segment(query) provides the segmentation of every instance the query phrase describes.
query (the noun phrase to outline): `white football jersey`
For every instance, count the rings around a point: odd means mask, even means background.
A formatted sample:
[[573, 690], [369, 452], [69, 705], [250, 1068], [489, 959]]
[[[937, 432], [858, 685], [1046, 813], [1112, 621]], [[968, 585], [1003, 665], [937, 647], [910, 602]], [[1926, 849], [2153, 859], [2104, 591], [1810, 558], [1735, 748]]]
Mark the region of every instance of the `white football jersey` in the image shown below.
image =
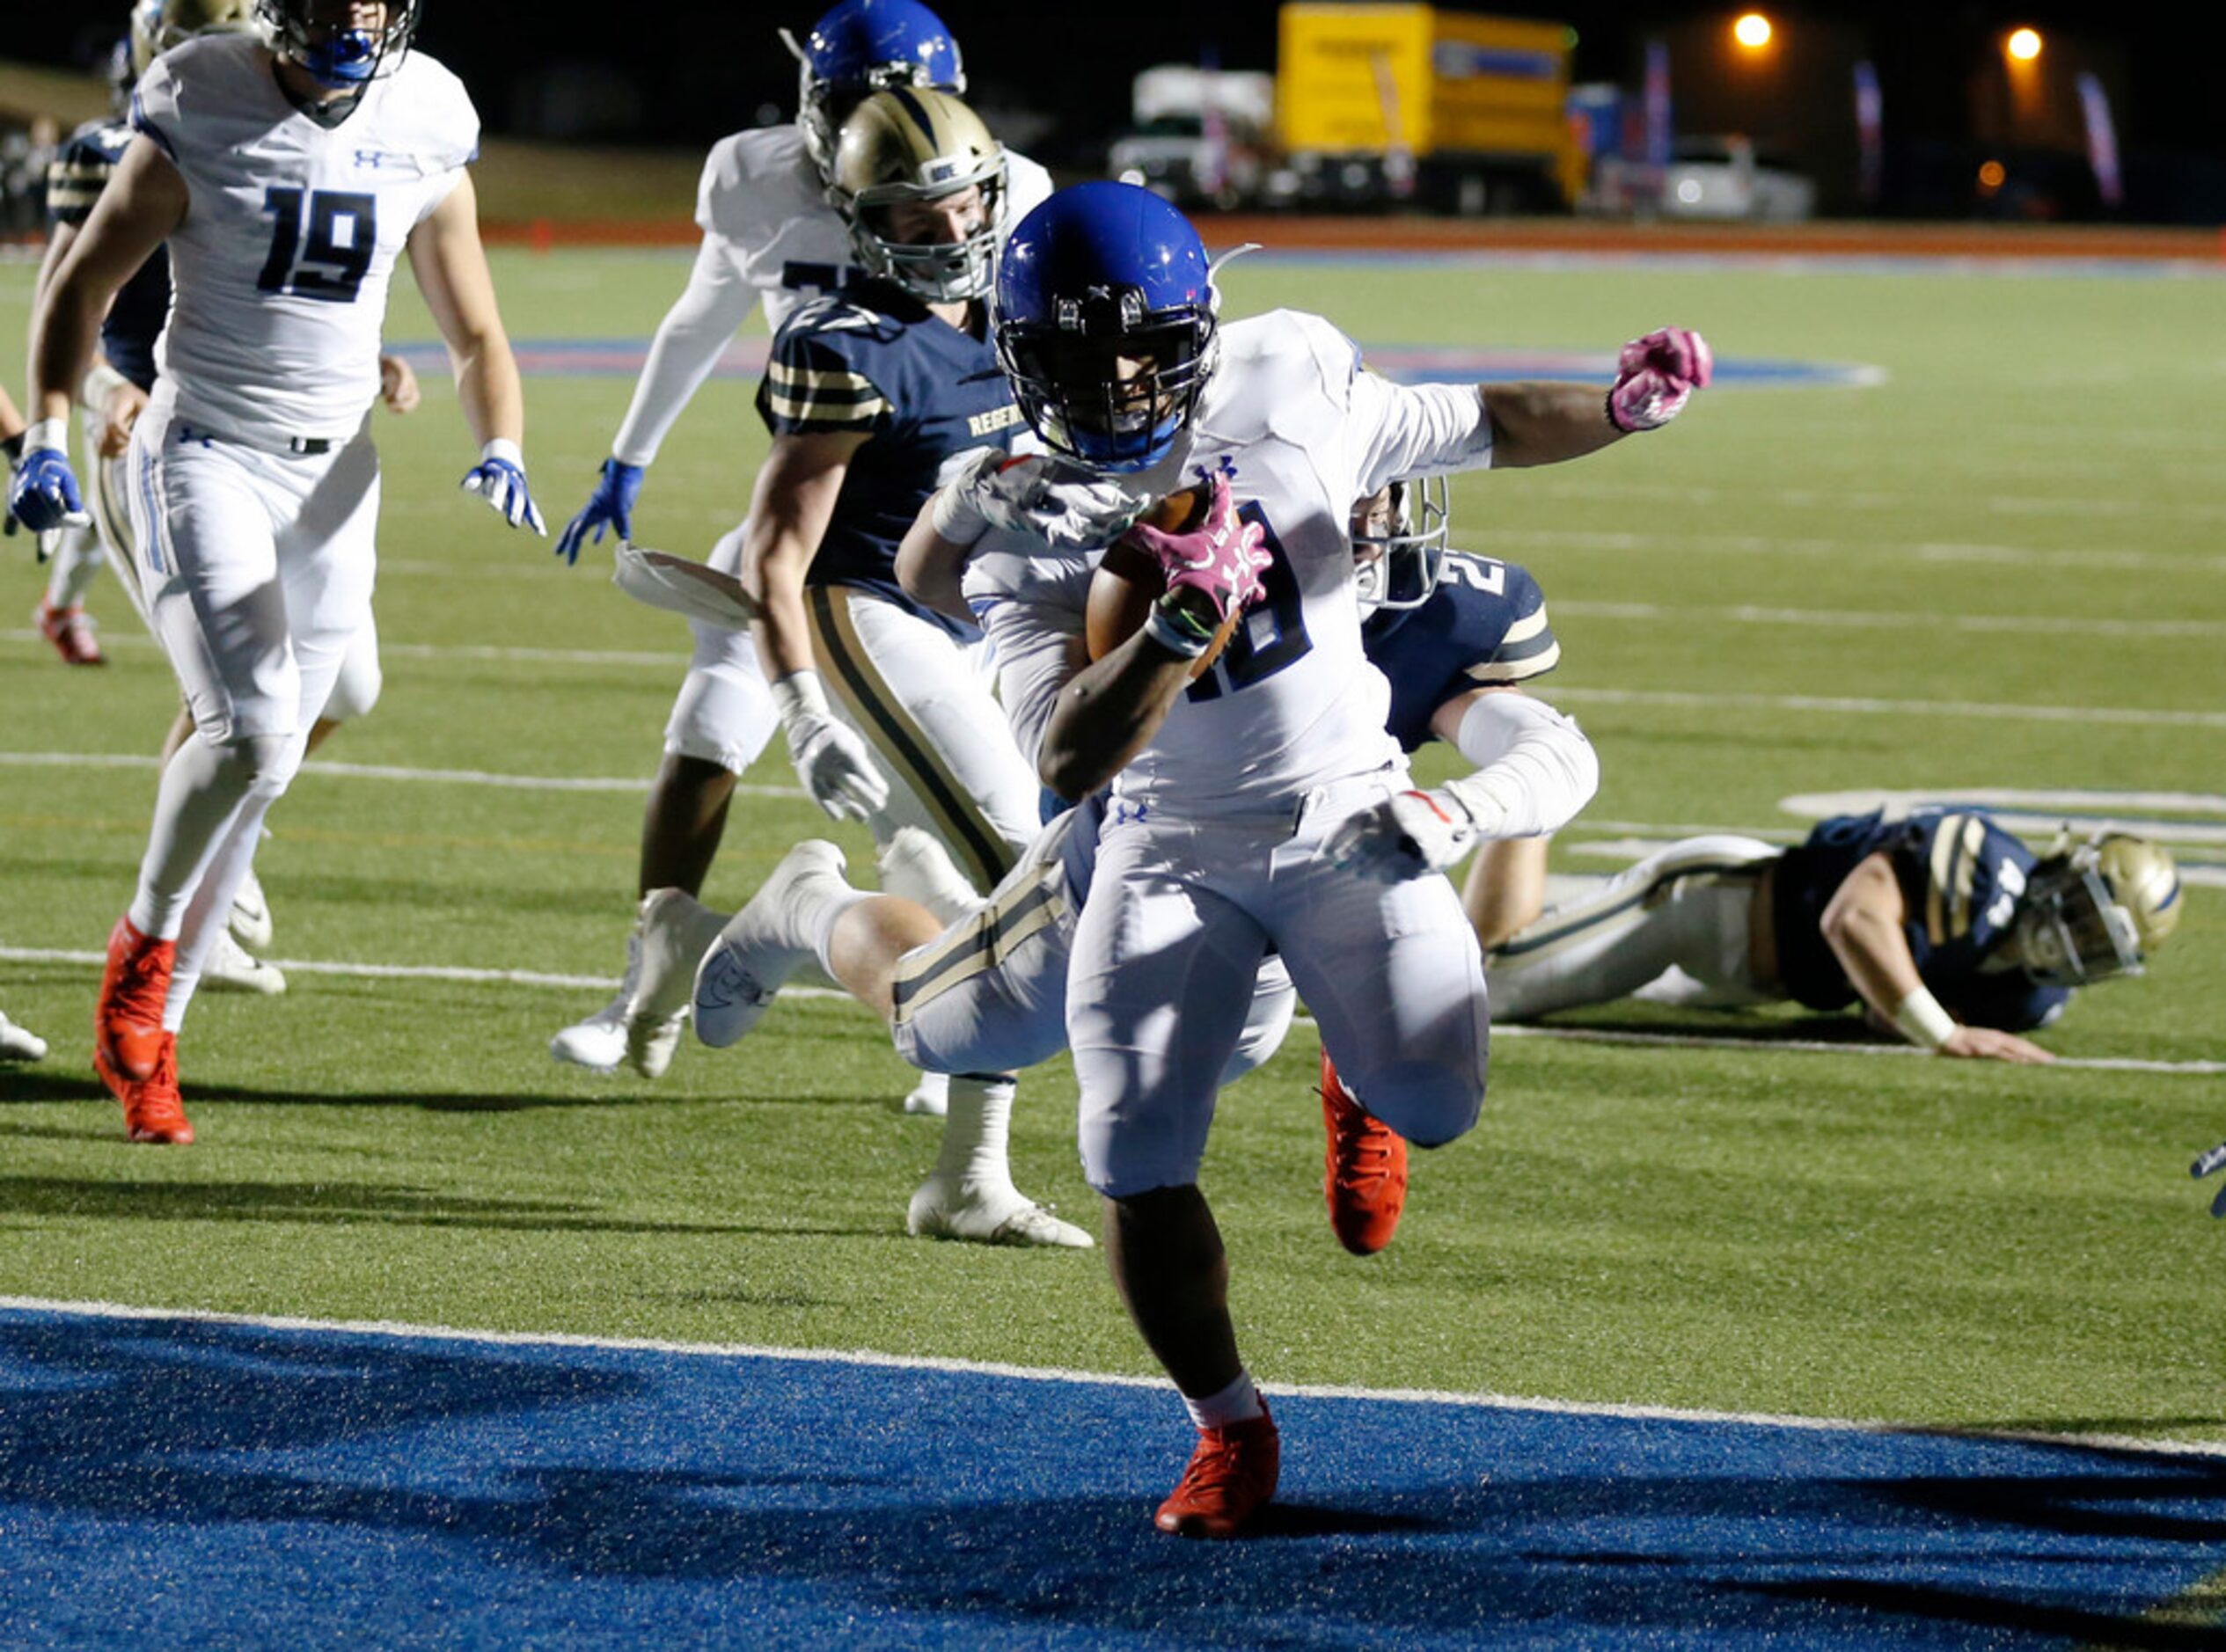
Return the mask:
[[[714, 238], [738, 276], [761, 293], [768, 330], [775, 333], [791, 312], [816, 293], [834, 290], [852, 260], [848, 226], [825, 199], [824, 184], [808, 153], [800, 128], [787, 124], [732, 134], [711, 150], [699, 183], [696, 220], [708, 241]], [[1007, 222], [1013, 225], [1051, 193], [1051, 177], [1040, 164], [1007, 150]]]
[[186, 179], [190, 197], [185, 221], [167, 241], [173, 270], [172, 311], [157, 346], [158, 395], [173, 399], [179, 417], [221, 432], [333, 439], [354, 435], [379, 391], [378, 355], [391, 274], [410, 233], [450, 192], [478, 150], [479, 121], [458, 77], [424, 54], [412, 50], [393, 73], [370, 82], [353, 113], [328, 130], [296, 108], [278, 86], [270, 52], [247, 33], [222, 33], [192, 40], [156, 61], [135, 89], [131, 124], [164, 150]]
[[[1179, 699], [1156, 736], [1113, 782], [1117, 800], [1161, 816], [1226, 815], [1281, 807], [1311, 787], [1401, 764], [1400, 749], [1387, 731], [1389, 687], [1363, 651], [1349, 529], [1351, 504], [1398, 477], [1489, 465], [1490, 425], [1474, 387], [1395, 385], [1363, 369], [1358, 347], [1326, 320], [1293, 311], [1277, 311], [1223, 327], [1220, 359], [1189, 428], [1190, 442], [1148, 471], [1117, 479], [1142, 498], [1155, 499], [1221, 469], [1242, 512], [1263, 527], [1272, 558], [1263, 600], [1248, 614], [1218, 663]], [[1081, 637], [1094, 556], [1061, 555], [1029, 536], [992, 532], [978, 545], [965, 577], [966, 596], [988, 632], [1003, 673], [1003, 696], [1023, 751], [1033, 757]]]

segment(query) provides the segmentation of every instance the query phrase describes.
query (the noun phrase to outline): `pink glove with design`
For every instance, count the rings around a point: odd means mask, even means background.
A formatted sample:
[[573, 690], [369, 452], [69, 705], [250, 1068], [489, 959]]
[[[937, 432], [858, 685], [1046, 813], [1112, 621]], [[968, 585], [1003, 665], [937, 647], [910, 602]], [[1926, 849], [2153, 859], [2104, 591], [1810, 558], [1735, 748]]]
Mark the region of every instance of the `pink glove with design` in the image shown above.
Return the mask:
[[1211, 501], [1202, 522], [1194, 529], [1173, 533], [1142, 523], [1128, 530], [1122, 542], [1150, 556], [1163, 570], [1168, 592], [1185, 588], [1203, 594], [1212, 604], [1218, 623], [1258, 602], [1262, 595], [1261, 577], [1272, 562], [1263, 524], [1239, 516], [1226, 477], [1217, 471], [1211, 479]]
[[1628, 434], [1657, 428], [1678, 415], [1694, 391], [1710, 384], [1712, 373], [1712, 355], [1706, 342], [1696, 332], [1666, 327], [1626, 344], [1620, 356], [1618, 374], [1607, 401], [1607, 418], [1616, 428]]

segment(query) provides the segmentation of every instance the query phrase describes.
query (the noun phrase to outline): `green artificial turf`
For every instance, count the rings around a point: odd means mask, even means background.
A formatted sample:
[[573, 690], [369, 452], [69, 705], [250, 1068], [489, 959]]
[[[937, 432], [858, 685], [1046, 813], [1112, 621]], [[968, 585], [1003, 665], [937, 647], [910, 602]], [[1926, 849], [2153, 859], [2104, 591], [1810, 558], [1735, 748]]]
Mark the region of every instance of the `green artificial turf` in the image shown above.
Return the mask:
[[[1786, 797], [1859, 787], [2079, 787], [2215, 793], [2226, 767], [2226, 479], [2219, 470], [2217, 281], [1765, 271], [1656, 264], [1574, 268], [1253, 261], [1228, 272], [1230, 313], [1296, 304], [1335, 317], [1366, 342], [1602, 351], [1665, 321], [1701, 327], [1721, 356], [1860, 362], [1886, 369], [1879, 386], [1710, 391], [1674, 428], [1571, 467], [1458, 482], [1455, 540], [1526, 562], [1547, 588], [1565, 664], [1542, 688], [1580, 715], [1603, 756], [1600, 797], [1555, 849], [1557, 871], [1614, 871], [1586, 842], [1703, 827], [1798, 832]], [[1408, 1224], [1385, 1256], [1346, 1258], [1322, 1221], [1312, 1031], [1301, 1025], [1278, 1060], [1226, 1095], [1204, 1178], [1229, 1239], [1244, 1349], [1263, 1378], [2020, 1428], [2223, 1436], [2216, 1225], [2186, 1162], [2226, 1132], [2226, 1079], [2184, 1073], [2010, 1069], [1869, 1053], [1499, 1041], [1484, 1122], [1461, 1144], [1418, 1159]], [[47, 1064], [0, 1071], [0, 1293], [275, 1313], [926, 1354], [1105, 1371], [1150, 1371], [1095, 1256], [986, 1250], [904, 1238], [904, 1198], [934, 1159], [937, 1127], [897, 1110], [910, 1079], [863, 1011], [802, 998], [731, 1053], [687, 1047], [656, 1085], [553, 1065], [547, 1036], [603, 1000], [598, 989], [296, 974], [282, 1000], [203, 997], [182, 1048], [197, 1146], [134, 1149], [84, 1064], [93, 970], [78, 963], [0, 961], [0, 1006], [56, 1043]], [[684, 627], [613, 593], [603, 555], [569, 571], [454, 488], [473, 456], [445, 383], [410, 420], [382, 419], [384, 701], [322, 754], [333, 764], [644, 780], [685, 654]], [[629, 917], [641, 796], [308, 773], [277, 809], [260, 862], [285, 959], [616, 976]], [[129, 894], [154, 784], [150, 768], [0, 765], [0, 946], [92, 953]], [[115, 663], [67, 672], [15, 620], [0, 649], [11, 752], [151, 754], [174, 701], [167, 674], [112, 583], [93, 593]], [[2085, 995], [2044, 1042], [2067, 1056], [2226, 1058], [2221, 892], [2203, 886], [2149, 977]], [[653, 471], [636, 524], [645, 542], [698, 555], [741, 514], [764, 439], [742, 381], [703, 390]], [[685, 279], [684, 256], [579, 252], [494, 260], [516, 337], [645, 338]], [[530, 384], [531, 474], [553, 526], [584, 499], [631, 384], [583, 377]], [[827, 829], [774, 749], [741, 799], [706, 898], [737, 903], [791, 841]], [[1058, 1063], [1024, 1080], [1014, 1151], [1020, 1184], [1095, 1227], [1072, 1146], [1073, 1075]], [[1569, 1018], [1600, 1028], [1849, 1037], [1852, 1024], [1613, 1007]], [[0, 615], [30, 609], [40, 579], [19, 537], [0, 552]], [[0, 265], [0, 336], [22, 336], [31, 269]], [[389, 337], [431, 336], [402, 281]]]

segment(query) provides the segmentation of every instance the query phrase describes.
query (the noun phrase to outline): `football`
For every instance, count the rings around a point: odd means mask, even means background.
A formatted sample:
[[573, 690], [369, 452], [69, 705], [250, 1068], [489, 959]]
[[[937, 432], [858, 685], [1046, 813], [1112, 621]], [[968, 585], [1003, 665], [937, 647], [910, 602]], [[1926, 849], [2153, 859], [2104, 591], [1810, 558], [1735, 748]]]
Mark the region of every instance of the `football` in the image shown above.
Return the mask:
[[[1087, 643], [1091, 661], [1103, 658], [1146, 624], [1153, 605], [1165, 591], [1164, 574], [1147, 553], [1118, 541], [1104, 552], [1088, 589], [1086, 614]], [[1199, 525], [1211, 498], [1205, 488], [1189, 488], [1165, 496], [1139, 520], [1168, 532], [1186, 531]], [[1234, 632], [1240, 616], [1233, 613], [1190, 669], [1194, 680], [1210, 669]]]

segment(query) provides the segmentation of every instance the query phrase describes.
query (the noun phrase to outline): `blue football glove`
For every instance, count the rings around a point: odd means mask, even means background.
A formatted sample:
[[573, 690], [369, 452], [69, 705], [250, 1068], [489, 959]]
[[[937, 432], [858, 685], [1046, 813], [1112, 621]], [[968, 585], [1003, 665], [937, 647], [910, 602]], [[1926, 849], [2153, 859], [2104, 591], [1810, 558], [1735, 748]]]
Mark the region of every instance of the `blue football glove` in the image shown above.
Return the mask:
[[604, 462], [597, 485], [589, 500], [567, 526], [555, 546], [555, 552], [570, 564], [575, 564], [579, 551], [592, 530], [592, 542], [600, 545], [606, 531], [614, 530], [620, 541], [631, 541], [631, 512], [637, 501], [644, 479], [644, 468], [611, 457]]
[[[2226, 1167], [2226, 1143], [2203, 1152], [2191, 1166], [2191, 1175], [2199, 1180]], [[2226, 1188], [2222, 1188], [2212, 1206], [2213, 1217], [2226, 1217]]]
[[460, 485], [463, 490], [483, 498], [513, 527], [526, 526], [543, 537], [546, 535], [545, 522], [530, 494], [521, 455], [516, 443], [497, 438], [486, 444], [480, 464], [469, 471]]
[[23, 457], [14, 472], [8, 501], [10, 514], [25, 527], [36, 533], [68, 526], [83, 526], [90, 523], [77, 483], [61, 443], [60, 420], [36, 425], [26, 435]]

